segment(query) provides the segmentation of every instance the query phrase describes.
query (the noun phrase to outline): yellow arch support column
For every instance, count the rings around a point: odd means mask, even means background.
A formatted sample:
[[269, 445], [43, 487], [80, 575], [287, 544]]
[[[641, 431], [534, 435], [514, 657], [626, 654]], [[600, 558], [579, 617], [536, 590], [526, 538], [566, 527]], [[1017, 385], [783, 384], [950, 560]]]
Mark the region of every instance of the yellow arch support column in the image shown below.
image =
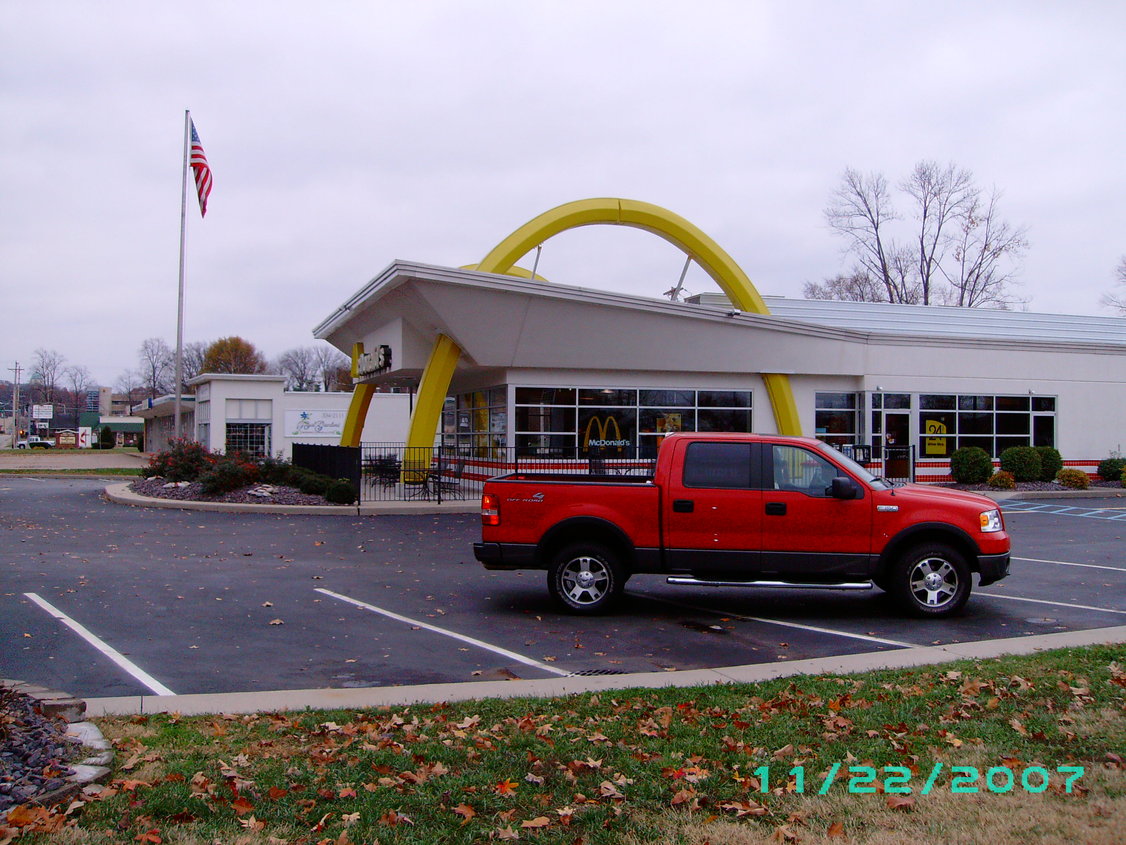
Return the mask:
[[409, 447], [432, 448], [444, 403], [462, 350], [447, 335], [439, 334], [436, 339], [421, 379], [407, 439], [408, 454], [412, 454]]
[[[357, 447], [360, 445], [363, 428], [375, 387], [369, 384], [361, 384], [355, 386], [352, 394], [340, 443], [341, 446]], [[358, 361], [365, 351], [363, 342], [357, 342], [353, 344], [352, 354], [351, 373], [353, 378], [358, 377]]]

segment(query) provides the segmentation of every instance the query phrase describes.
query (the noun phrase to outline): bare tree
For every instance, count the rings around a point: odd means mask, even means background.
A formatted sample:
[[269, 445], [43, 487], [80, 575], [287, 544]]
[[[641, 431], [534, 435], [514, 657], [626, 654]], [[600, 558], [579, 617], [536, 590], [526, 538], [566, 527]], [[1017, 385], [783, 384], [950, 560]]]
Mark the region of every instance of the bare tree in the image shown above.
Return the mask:
[[308, 391], [314, 389], [320, 378], [318, 367], [318, 349], [313, 347], [296, 347], [285, 351], [279, 357], [276, 363], [276, 368], [287, 377], [286, 387], [290, 390], [301, 391]]
[[163, 339], [156, 337], [145, 339], [138, 351], [139, 372], [143, 379], [148, 398], [154, 399], [161, 395], [171, 392], [174, 386], [174, 353]]
[[39, 348], [34, 351], [30, 376], [32, 380], [37, 380], [42, 386], [45, 401], [50, 404], [54, 399], [54, 395], [66, 357], [56, 351]]
[[182, 351], [182, 376], [183, 380], [182, 391], [189, 392], [186, 382], [202, 373], [207, 349], [212, 344], [208, 342], [197, 341], [184, 344]]
[[994, 188], [987, 202], [976, 196], [960, 222], [960, 232], [952, 241], [951, 260], [941, 269], [944, 276], [956, 293], [956, 304], [960, 306], [1006, 308], [1021, 301], [1011, 292], [1020, 261], [1028, 247], [1026, 227], [1014, 227], [998, 217], [996, 208], [1001, 194]]
[[139, 370], [126, 370], [119, 376], [114, 385], [115, 392], [128, 396], [130, 406], [144, 398], [146, 393], [144, 376]]
[[807, 299], [849, 301], [856, 302], [874, 302], [883, 300], [883, 289], [879, 282], [862, 269], [857, 268], [851, 274], [841, 274], [822, 283], [807, 282], [803, 287], [803, 296]]
[[1115, 272], [1116, 281], [1115, 282], [1116, 287], [1122, 288], [1122, 293], [1107, 292], [1101, 299], [1101, 304], [1117, 311], [1121, 314], [1126, 315], [1126, 255], [1124, 255], [1117, 266]]
[[63, 371], [63, 375], [70, 390], [71, 399], [77, 413], [81, 413], [85, 406], [85, 395], [94, 383], [89, 370], [84, 366], [71, 365], [66, 367]]
[[861, 271], [876, 284], [862, 290], [879, 301], [923, 304], [956, 303], [968, 306], [1005, 305], [1015, 301], [1008, 289], [1015, 279], [1015, 265], [1027, 247], [1025, 231], [1000, 220], [997, 213], [998, 191], [985, 203], [969, 169], [922, 160], [899, 187], [912, 203], [910, 237], [897, 241], [892, 232], [894, 221], [906, 222], [895, 209], [886, 178], [878, 173], [865, 175], [848, 168], [824, 212], [829, 227], [846, 241], [845, 251], [855, 256], [859, 264], [853, 275]]
[[348, 357], [333, 347], [326, 344], [314, 347], [317, 372], [326, 391], [344, 386], [343, 382], [344, 376], [341, 372], [344, 368], [348, 368], [348, 386], [350, 386], [350, 362]]

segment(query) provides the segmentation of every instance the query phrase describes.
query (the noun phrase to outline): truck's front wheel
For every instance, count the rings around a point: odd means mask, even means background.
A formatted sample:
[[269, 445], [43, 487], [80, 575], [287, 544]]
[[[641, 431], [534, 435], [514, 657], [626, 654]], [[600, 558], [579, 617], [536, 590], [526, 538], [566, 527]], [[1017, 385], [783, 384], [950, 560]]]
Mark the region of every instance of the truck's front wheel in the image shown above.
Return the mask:
[[972, 578], [969, 568], [961, 554], [951, 547], [938, 543], [917, 546], [904, 555], [892, 576], [889, 586], [904, 608], [915, 615], [934, 618], [950, 616], [959, 612], [969, 598]]
[[620, 595], [625, 581], [622, 567], [615, 555], [603, 546], [589, 543], [579, 543], [565, 547], [555, 555], [548, 572], [548, 585], [551, 596], [571, 612], [581, 614], [598, 614], [608, 609]]

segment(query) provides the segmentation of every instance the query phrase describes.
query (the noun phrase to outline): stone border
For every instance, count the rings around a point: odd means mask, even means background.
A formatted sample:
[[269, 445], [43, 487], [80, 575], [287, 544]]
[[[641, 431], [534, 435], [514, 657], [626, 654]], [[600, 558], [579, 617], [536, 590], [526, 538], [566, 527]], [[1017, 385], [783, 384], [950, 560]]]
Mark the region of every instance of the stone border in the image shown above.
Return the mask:
[[[65, 719], [68, 724], [65, 734], [79, 742], [90, 752], [85, 758], [67, 765], [73, 772], [65, 778], [67, 784], [59, 788], [37, 796], [32, 800], [35, 804], [46, 806], [58, 804], [79, 794], [90, 784], [103, 782], [109, 777], [114, 754], [110, 743], [93, 722], [86, 720], [86, 702], [64, 692], [21, 681], [0, 678], [0, 687], [8, 688], [35, 699], [41, 712], [46, 716]], [[0, 822], [7, 818], [10, 808], [0, 813]]]
[[139, 495], [130, 489], [131, 482], [109, 484], [106, 488], [104, 495], [111, 502], [131, 506], [219, 512], [342, 516], [349, 517], [396, 514], [478, 513], [480, 508], [479, 498], [446, 501], [440, 504], [426, 501], [403, 502], [393, 501], [361, 503], [357, 505], [287, 505], [248, 503], [208, 502], [190, 500], [164, 499]]

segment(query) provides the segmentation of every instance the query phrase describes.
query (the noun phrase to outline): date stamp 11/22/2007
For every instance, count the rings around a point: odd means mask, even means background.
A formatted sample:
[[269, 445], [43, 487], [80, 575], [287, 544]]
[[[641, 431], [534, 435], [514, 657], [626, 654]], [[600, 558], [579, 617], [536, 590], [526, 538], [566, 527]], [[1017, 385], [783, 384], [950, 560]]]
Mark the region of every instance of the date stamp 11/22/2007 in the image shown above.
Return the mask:
[[[1058, 766], [1053, 769], [1035, 765], [1016, 770], [1008, 766], [995, 766], [982, 770], [974, 766], [949, 766], [949, 779], [940, 780], [946, 765], [941, 762], [935, 762], [928, 776], [916, 793], [918, 782], [912, 783], [918, 776], [907, 766], [884, 766], [879, 768], [865, 765], [852, 765], [842, 772], [842, 763], [833, 763], [827, 773], [817, 776], [807, 785], [805, 767], [800, 765], [773, 774], [784, 776], [788, 789], [800, 794], [808, 792], [825, 796], [833, 786], [846, 787], [850, 795], [875, 793], [928, 795], [937, 788], [947, 789], [954, 794], [975, 794], [981, 792], [1006, 793], [1019, 789], [1032, 794], [1047, 792], [1054, 778], [1061, 790], [1069, 795], [1086, 770], [1081, 766]], [[759, 782], [759, 792], [764, 793], [771, 791], [771, 766], [763, 765], [748, 773]]]

